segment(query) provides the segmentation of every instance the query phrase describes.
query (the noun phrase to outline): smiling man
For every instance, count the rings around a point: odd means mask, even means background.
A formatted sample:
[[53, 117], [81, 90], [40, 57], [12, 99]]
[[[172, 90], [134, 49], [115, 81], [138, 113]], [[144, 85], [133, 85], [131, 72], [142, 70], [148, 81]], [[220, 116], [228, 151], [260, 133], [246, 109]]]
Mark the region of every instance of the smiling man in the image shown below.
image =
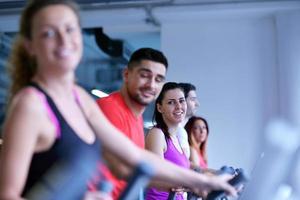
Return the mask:
[[[149, 48], [141, 48], [133, 53], [123, 73], [123, 79], [124, 81], [120, 91], [114, 92], [107, 97], [98, 99], [97, 103], [107, 118], [133, 142], [143, 149], [145, 145], [144, 138], [144, 132], [142, 115], [146, 108], [146, 106], [155, 100], [159, 94], [165, 81], [165, 77], [168, 65], [167, 59], [162, 52]], [[117, 158], [112, 157], [108, 152], [104, 152], [104, 157], [108, 164], [109, 169], [120, 178], [126, 177], [129, 172], [127, 166], [121, 166]], [[117, 199], [121, 192], [125, 188], [126, 183], [112, 175], [107, 169], [102, 169], [105, 175], [114, 185], [113, 198]]]

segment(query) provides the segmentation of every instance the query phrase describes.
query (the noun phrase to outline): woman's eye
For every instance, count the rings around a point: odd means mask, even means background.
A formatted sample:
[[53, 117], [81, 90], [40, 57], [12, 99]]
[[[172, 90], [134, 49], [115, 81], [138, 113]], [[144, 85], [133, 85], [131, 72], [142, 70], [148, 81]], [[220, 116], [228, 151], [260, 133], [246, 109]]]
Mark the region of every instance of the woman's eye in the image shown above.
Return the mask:
[[55, 36], [55, 32], [52, 30], [46, 30], [48, 31], [44, 31], [42, 34], [42, 36], [46, 38], [50, 38]]
[[174, 101], [169, 101], [168, 103], [169, 105], [173, 105], [174, 103]]

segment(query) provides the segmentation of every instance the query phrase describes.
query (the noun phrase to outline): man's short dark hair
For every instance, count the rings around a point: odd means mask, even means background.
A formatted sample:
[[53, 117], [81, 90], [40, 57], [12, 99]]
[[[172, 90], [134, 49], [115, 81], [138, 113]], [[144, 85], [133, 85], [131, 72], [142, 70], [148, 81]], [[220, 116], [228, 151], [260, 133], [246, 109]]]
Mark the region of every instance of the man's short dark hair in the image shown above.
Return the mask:
[[166, 68], [167, 70], [168, 66], [168, 62], [167, 59], [163, 53], [162, 52], [155, 49], [149, 48], [141, 48], [137, 50], [132, 54], [128, 63], [128, 67], [129, 69], [133, 68], [137, 64], [144, 60], [148, 60], [159, 63], [163, 64]]
[[196, 91], [196, 86], [190, 83], [179, 83], [179, 86], [183, 89], [185, 98], [187, 98], [190, 91]]

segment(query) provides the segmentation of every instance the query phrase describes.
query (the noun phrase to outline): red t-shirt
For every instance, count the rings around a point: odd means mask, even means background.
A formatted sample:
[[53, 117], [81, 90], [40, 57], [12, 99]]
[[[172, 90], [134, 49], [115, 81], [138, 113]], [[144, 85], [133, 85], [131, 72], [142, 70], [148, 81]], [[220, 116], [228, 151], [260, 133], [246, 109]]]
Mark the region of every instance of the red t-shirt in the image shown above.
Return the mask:
[[[113, 125], [119, 129], [125, 135], [132, 141], [137, 145], [143, 149], [145, 145], [144, 137], [143, 120], [142, 116], [136, 117], [126, 104], [120, 92], [115, 92], [106, 97], [97, 100], [97, 104], [98, 104], [102, 111]], [[112, 194], [114, 199], [117, 200], [120, 194], [126, 186], [126, 182], [116, 178], [107, 168], [102, 166], [102, 172], [106, 179], [110, 180], [114, 185], [114, 189]]]

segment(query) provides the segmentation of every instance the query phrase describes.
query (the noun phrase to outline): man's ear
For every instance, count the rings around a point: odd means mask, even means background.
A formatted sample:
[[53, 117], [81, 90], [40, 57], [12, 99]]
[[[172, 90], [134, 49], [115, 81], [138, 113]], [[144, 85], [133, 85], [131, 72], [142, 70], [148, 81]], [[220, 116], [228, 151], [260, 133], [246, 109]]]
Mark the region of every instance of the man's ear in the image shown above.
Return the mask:
[[126, 66], [123, 71], [123, 81], [126, 82], [127, 82], [128, 78], [128, 75], [129, 71], [128, 73], [129, 70], [127, 66]]

